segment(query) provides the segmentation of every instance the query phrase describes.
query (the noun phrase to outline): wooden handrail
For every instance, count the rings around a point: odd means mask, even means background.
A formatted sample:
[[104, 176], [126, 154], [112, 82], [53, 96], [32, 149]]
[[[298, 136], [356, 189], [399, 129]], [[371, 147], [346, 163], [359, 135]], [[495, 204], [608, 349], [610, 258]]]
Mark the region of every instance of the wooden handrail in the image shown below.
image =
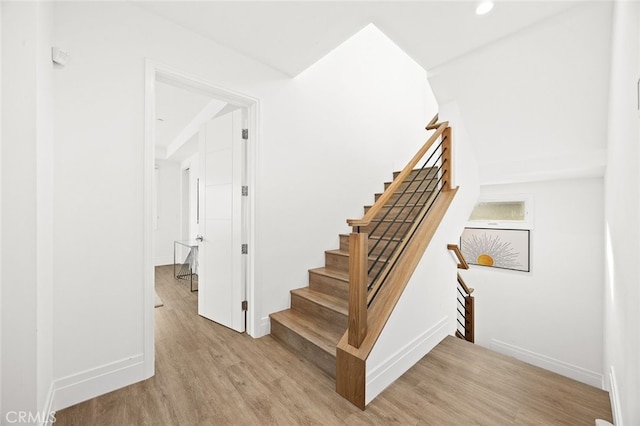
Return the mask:
[[437, 129], [437, 128], [439, 125], [439, 123], [437, 123], [439, 115], [440, 114], [436, 114], [432, 119], [427, 125], [425, 128], [427, 130], [432, 130]]
[[[448, 244], [446, 249], [453, 251], [457, 258], [459, 263], [457, 265], [459, 269], [469, 269], [469, 266], [460, 249], [458, 245], [454, 244]], [[458, 273], [457, 279], [460, 284], [465, 292], [469, 295], [473, 293], [474, 289], [467, 286], [462, 277]]]
[[472, 288], [468, 287], [460, 275], [461, 274], [457, 274], [457, 280], [458, 282], [466, 293], [467, 295], [471, 295], [474, 291], [474, 288]]
[[455, 254], [458, 260], [458, 268], [461, 269], [469, 269], [469, 266], [464, 257], [458, 245], [454, 244], [448, 244], [446, 249], [453, 251]]
[[347, 222], [351, 227], [363, 227], [369, 225], [390, 198], [422, 158], [435, 142], [445, 131], [448, 127], [448, 121], [438, 124], [437, 130], [427, 141], [389, 186], [370, 209], [366, 213], [361, 219], [348, 219]]

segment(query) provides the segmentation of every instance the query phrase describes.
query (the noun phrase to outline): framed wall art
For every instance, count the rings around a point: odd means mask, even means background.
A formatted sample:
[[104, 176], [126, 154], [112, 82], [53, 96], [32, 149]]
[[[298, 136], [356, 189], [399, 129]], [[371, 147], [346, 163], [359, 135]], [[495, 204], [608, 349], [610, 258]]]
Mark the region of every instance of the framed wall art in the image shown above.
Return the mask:
[[468, 263], [475, 265], [520, 271], [530, 272], [530, 230], [517, 229], [465, 228], [461, 236], [460, 247], [463, 254]]

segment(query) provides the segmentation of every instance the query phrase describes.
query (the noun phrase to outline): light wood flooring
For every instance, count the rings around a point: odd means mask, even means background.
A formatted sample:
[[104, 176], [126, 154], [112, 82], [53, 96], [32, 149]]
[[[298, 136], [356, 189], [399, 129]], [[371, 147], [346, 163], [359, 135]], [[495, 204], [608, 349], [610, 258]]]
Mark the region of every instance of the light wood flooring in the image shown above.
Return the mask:
[[190, 293], [186, 282], [172, 279], [172, 267], [158, 267], [156, 287], [165, 305], [156, 309], [156, 375], [147, 380], [60, 411], [56, 415], [56, 425], [119, 425], [257, 425], [270, 424], [293, 425], [393, 425], [594, 425], [596, 417], [612, 420], [608, 393], [451, 337], [447, 338], [369, 405], [364, 413], [334, 392], [334, 381], [314, 365], [294, 355], [269, 336], [257, 339], [230, 330], [197, 316], [197, 292]]

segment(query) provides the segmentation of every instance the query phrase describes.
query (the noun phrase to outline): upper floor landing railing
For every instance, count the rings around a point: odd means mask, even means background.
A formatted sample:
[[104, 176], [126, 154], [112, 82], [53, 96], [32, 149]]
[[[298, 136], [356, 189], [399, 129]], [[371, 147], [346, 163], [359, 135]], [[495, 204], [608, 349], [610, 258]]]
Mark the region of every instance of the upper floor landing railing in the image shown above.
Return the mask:
[[[468, 287], [460, 275], [461, 274], [457, 274], [457, 279], [458, 283], [457, 290], [457, 325], [456, 336], [472, 343], [475, 343], [475, 322], [474, 317], [475, 301], [472, 295], [474, 289]], [[458, 269], [470, 269], [459, 247], [454, 244], [450, 244], [446, 247], [455, 253], [458, 260]]]

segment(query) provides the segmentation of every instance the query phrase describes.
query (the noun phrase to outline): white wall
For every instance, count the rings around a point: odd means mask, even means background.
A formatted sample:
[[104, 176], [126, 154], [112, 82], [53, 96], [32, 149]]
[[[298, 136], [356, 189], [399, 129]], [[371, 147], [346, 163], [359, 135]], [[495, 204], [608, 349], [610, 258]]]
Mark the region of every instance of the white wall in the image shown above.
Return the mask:
[[2, 232], [2, 351], [2, 424], [11, 420], [5, 416], [11, 412], [25, 411], [34, 416], [50, 408], [52, 375], [52, 230], [52, 86], [51, 37], [52, 10], [50, 4], [30, 3], [2, 3], [2, 10]]
[[428, 137], [423, 127], [438, 109], [427, 83], [425, 71], [373, 26], [368, 26], [293, 80], [273, 87], [261, 97], [263, 134], [260, 142], [258, 180], [256, 273], [261, 279], [263, 332], [268, 332], [268, 314], [289, 306], [289, 289], [306, 286], [308, 282], [307, 269], [324, 266], [324, 250], [338, 248], [338, 234], [350, 231], [345, 222], [347, 218], [360, 218], [363, 214], [363, 206], [372, 203], [374, 193], [383, 191], [383, 182], [392, 180], [392, 171], [401, 169]]
[[280, 74], [165, 21], [125, 2], [94, 3], [74, 2], [54, 3], [54, 39], [56, 44], [70, 52], [69, 64], [55, 76], [54, 229], [54, 346], [55, 408], [60, 408], [145, 378], [145, 355], [143, 351], [143, 284], [144, 280], [143, 233], [144, 91], [145, 59], [150, 58], [238, 91], [244, 91], [258, 83], [283, 78]]
[[37, 407], [37, 369], [36, 306], [37, 300], [36, 265], [36, 254], [33, 242], [36, 241], [36, 175], [35, 170], [36, 142], [36, 87], [35, 83], [36, 5], [3, 4], [2, 40], [3, 68], [3, 107], [2, 222], [3, 237], [2, 242], [2, 303], [3, 349], [2, 364], [3, 410], [32, 410]]
[[181, 171], [180, 164], [176, 162], [163, 160], [156, 160], [157, 196], [156, 209], [157, 219], [157, 226], [154, 232], [154, 261], [156, 266], [161, 265], [173, 264], [173, 246], [175, 240], [181, 240], [181, 209], [182, 205], [181, 192]]
[[[454, 100], [458, 103], [477, 156], [482, 195], [534, 193], [535, 201], [535, 228], [532, 232], [532, 273], [519, 273], [475, 268], [463, 273], [471, 287], [476, 287], [477, 323], [476, 339], [478, 343], [508, 353], [598, 386], [602, 383], [602, 333], [601, 306], [603, 238], [602, 183], [606, 160], [606, 140], [612, 5], [608, 2], [584, 2], [564, 12], [429, 71], [429, 80], [439, 102]], [[576, 204], [585, 212], [576, 220]], [[506, 302], [520, 300], [521, 304]]]
[[[0, 189], [2, 186], [2, 166], [1, 168], [2, 160], [2, 123], [3, 119], [2, 108], [2, 88], [3, 84], [2, 79], [2, 54], [0, 54]], [[2, 358], [3, 349], [2, 342], [2, 316], [1, 312], [2, 300], [2, 286], [0, 282], [0, 383], [2, 383], [2, 373], [3, 369]], [[2, 197], [0, 191], [0, 241], [2, 238]], [[3, 406], [3, 396], [2, 392], [3, 388], [0, 384], [0, 416], [4, 415]], [[0, 5], [0, 46], [2, 46], [2, 9], [2, 5]], [[2, 275], [2, 244], [0, 243], [0, 278]]]
[[361, 216], [363, 205], [370, 202], [394, 169], [404, 164], [426, 137], [423, 128], [436, 104], [430, 96], [424, 71], [371, 26], [294, 80], [126, 3], [83, 3], [55, 2], [55, 42], [71, 53], [71, 60], [62, 72], [56, 74], [55, 86], [54, 301], [54, 375], [56, 379], [56, 409], [144, 378], [142, 312], [143, 140], [144, 58], [153, 59], [228, 89], [260, 99], [256, 157], [256, 210], [255, 285], [258, 298], [253, 305], [256, 335], [268, 332], [267, 314], [289, 306], [289, 289], [307, 285], [307, 269], [323, 265], [323, 250], [338, 247], [338, 233], [346, 231], [345, 218]]
[[602, 288], [604, 245], [602, 230], [603, 216], [603, 178], [591, 178], [502, 185], [481, 186], [481, 195], [486, 196], [527, 194], [533, 196], [533, 228], [530, 232], [530, 273], [475, 266], [461, 274], [469, 286], [475, 288], [476, 318], [476, 343], [597, 387], [602, 387], [602, 347], [603, 343], [602, 316]]
[[583, 2], [565, 12], [550, 18], [434, 69], [428, 70], [429, 81], [439, 102], [444, 103], [454, 100], [459, 104], [468, 132], [472, 134], [480, 168], [481, 183], [503, 183], [537, 180], [543, 175], [547, 178], [589, 177], [601, 176], [604, 170], [608, 87], [611, 31], [611, 2]]
[[454, 185], [459, 187], [458, 192], [393, 312], [369, 357], [366, 366], [366, 403], [368, 403], [418, 361], [442, 340], [446, 336], [454, 333], [456, 325], [456, 279], [457, 265], [447, 248], [447, 244], [456, 243], [471, 212], [478, 198], [478, 168], [470, 139], [458, 107], [454, 102], [440, 106], [440, 121], [448, 120], [452, 128], [454, 180]]
[[57, 70], [51, 60], [51, 54], [53, 27], [53, 3], [43, 2], [37, 4], [36, 28], [37, 32], [36, 73], [37, 86], [36, 97], [36, 182], [37, 190], [36, 194], [37, 264], [37, 359], [38, 373], [37, 394], [38, 412], [49, 413], [51, 409], [53, 387], [53, 295], [54, 291], [53, 268], [53, 201], [54, 181], [53, 158], [54, 154], [53, 91], [53, 72]]
[[605, 338], [604, 371], [612, 402], [615, 425], [640, 425], [640, 365], [640, 318], [638, 307], [640, 303], [640, 273], [638, 269], [640, 262], [640, 175], [638, 171], [640, 131], [638, 125], [639, 115], [637, 109], [637, 80], [640, 75], [640, 4], [633, 2], [617, 2], [615, 6], [609, 111], [608, 153], [607, 170], [605, 177], [605, 209], [606, 267], [604, 297], [604, 320]]

